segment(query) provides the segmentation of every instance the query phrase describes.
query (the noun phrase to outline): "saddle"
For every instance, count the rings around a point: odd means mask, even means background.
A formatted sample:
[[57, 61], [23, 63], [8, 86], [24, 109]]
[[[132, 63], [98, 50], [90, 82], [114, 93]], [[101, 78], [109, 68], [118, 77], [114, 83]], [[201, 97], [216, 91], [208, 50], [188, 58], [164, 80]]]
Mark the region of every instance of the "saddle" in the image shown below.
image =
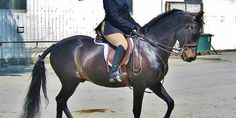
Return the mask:
[[[102, 32], [97, 31], [96, 34], [97, 34], [95, 40], [94, 39], [95, 44], [99, 45], [103, 45], [104, 47], [104, 60], [106, 61], [107, 67], [107, 72], [109, 71], [109, 67], [113, 66], [112, 65], [113, 59], [115, 54], [115, 50], [114, 46], [113, 46], [108, 42], [106, 40], [101, 33]], [[121, 74], [123, 72], [127, 73], [126, 69], [125, 65], [126, 66], [129, 61], [131, 55], [133, 51], [134, 46], [134, 42], [133, 41], [130, 37], [126, 37], [126, 39], [128, 44], [128, 48], [127, 48], [125, 56], [124, 56], [120, 65], [121, 66], [120, 69]]]

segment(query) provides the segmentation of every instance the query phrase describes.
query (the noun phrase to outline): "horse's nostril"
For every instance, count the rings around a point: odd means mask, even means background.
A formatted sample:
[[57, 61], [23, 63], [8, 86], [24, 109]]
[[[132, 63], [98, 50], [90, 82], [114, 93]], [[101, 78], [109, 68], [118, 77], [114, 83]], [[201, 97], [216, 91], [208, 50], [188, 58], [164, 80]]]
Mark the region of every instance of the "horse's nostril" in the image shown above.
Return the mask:
[[188, 62], [192, 62], [193, 61], [189, 59], [185, 60]]
[[197, 58], [195, 57], [190, 57], [185, 61], [190, 62], [191, 62], [195, 60]]

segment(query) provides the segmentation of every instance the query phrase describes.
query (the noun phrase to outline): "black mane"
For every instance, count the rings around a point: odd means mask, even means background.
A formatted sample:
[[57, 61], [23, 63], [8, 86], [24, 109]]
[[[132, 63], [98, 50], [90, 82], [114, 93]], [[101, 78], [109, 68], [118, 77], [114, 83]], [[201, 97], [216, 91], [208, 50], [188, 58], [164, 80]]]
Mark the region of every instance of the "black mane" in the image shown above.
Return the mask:
[[148, 23], [143, 26], [141, 30], [144, 32], [142, 33], [145, 33], [149, 27], [153, 25], [157, 22], [164, 17], [165, 17], [173, 13], [178, 12], [183, 10], [175, 9], [173, 9], [171, 10], [159, 15], [153, 19]]

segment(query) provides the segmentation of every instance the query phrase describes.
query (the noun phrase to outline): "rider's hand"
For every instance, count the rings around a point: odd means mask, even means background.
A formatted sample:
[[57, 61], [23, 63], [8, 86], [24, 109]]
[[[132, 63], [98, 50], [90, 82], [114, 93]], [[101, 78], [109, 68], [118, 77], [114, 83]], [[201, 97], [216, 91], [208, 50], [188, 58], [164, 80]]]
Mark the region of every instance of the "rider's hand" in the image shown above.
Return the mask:
[[136, 30], [132, 30], [130, 33], [130, 36], [133, 37], [137, 35], [137, 31]]
[[132, 32], [130, 33], [131, 37], [134, 37], [136, 35], [142, 35], [141, 28], [140, 26], [134, 26]]
[[137, 30], [135, 31], [140, 32], [141, 28], [141, 26], [137, 25], [133, 27], [133, 30]]

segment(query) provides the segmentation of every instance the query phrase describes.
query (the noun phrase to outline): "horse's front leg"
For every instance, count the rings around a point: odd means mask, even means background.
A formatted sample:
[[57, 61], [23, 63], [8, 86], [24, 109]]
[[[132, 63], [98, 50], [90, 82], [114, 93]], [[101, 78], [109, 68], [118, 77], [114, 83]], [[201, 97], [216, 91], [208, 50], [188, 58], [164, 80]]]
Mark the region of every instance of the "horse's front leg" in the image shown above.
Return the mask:
[[153, 92], [161, 98], [167, 103], [168, 109], [166, 113], [164, 118], [169, 118], [174, 107], [174, 100], [170, 97], [161, 83], [156, 83], [158, 84], [155, 84], [149, 87]]
[[136, 82], [133, 86], [133, 110], [134, 118], [140, 118], [142, 106], [142, 103], [145, 89], [144, 85], [138, 82]]

